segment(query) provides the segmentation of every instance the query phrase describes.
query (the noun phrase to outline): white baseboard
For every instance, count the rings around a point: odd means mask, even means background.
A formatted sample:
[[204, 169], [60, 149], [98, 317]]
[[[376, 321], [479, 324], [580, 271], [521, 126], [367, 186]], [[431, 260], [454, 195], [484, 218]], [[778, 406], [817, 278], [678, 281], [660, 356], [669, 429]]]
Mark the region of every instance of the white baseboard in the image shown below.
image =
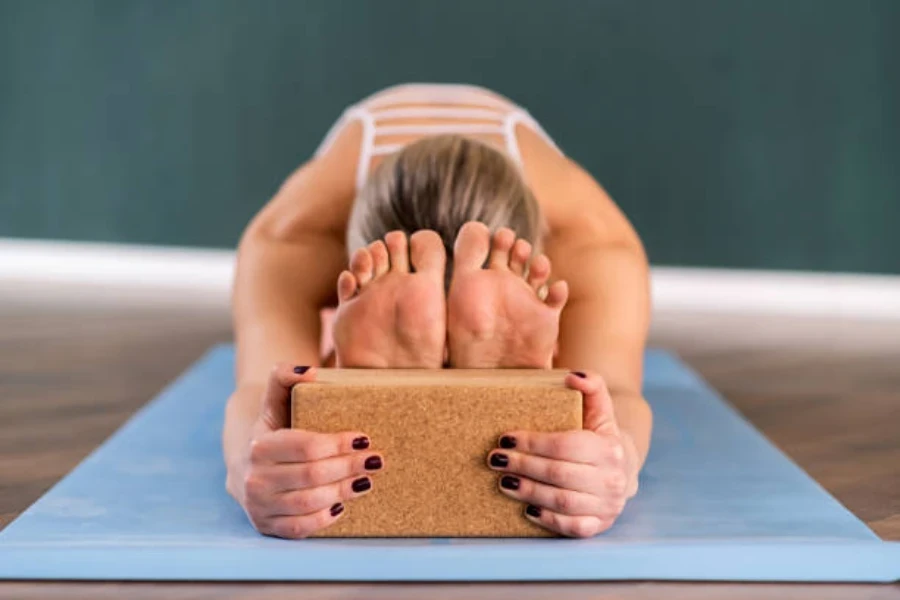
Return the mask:
[[34, 240], [0, 239], [0, 301], [50, 304], [62, 302], [103, 306], [195, 306], [199, 308], [228, 310], [235, 253], [227, 250]]
[[749, 314], [877, 320], [900, 320], [900, 276], [774, 271], [660, 267], [654, 267], [652, 277], [655, 310], [662, 312], [689, 312], [719, 314]]
[[[186, 306], [228, 312], [235, 253], [224, 250], [31, 240], [0, 239], [0, 301], [48, 304], [71, 303], [98, 305]], [[900, 276], [684, 268], [659, 266], [652, 269], [654, 313], [756, 314], [876, 320], [900, 320]]]

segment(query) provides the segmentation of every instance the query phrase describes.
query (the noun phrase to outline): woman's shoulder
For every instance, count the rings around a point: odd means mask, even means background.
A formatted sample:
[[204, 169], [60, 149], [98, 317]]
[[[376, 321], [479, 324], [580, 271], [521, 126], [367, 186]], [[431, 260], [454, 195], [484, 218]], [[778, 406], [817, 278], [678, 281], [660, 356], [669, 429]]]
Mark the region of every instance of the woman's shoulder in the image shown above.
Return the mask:
[[278, 238], [288, 240], [315, 232], [343, 238], [356, 192], [356, 173], [362, 130], [358, 123], [351, 122], [344, 125], [335, 133], [331, 145], [299, 167], [286, 178], [275, 195], [257, 217], [264, 227], [277, 234]]
[[601, 184], [579, 163], [556, 150], [539, 134], [527, 128], [521, 128], [518, 133], [524, 168], [528, 182], [540, 206], [547, 224], [551, 232], [565, 232], [566, 237], [579, 238], [606, 243], [621, 240], [631, 243], [636, 236], [627, 218]]

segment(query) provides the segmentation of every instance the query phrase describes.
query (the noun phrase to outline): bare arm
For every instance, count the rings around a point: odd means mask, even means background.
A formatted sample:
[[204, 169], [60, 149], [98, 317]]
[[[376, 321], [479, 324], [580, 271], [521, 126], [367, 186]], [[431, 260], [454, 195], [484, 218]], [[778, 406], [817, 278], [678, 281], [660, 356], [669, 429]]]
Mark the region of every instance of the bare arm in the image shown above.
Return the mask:
[[334, 301], [334, 286], [340, 271], [347, 265], [343, 237], [346, 218], [354, 194], [352, 170], [342, 156], [325, 156], [303, 166], [288, 179], [276, 195], [248, 226], [239, 244], [233, 294], [233, 319], [237, 350], [236, 389], [227, 406], [223, 442], [226, 465], [230, 467], [241, 461], [252, 433], [252, 426], [259, 414], [264, 390], [273, 366], [278, 362], [315, 367], [320, 361], [320, 309]]
[[648, 262], [639, 239], [627, 220], [606, 193], [590, 176], [574, 163], [570, 164], [563, 188], [567, 195], [559, 224], [551, 234], [547, 249], [554, 266], [554, 276], [569, 282], [570, 298], [561, 318], [558, 365], [567, 368], [598, 372], [603, 377], [610, 391], [618, 424], [627, 442], [632, 445], [635, 474], [644, 462], [649, 446], [652, 418], [651, 412], [641, 393], [643, 356], [650, 321], [650, 291]]
[[540, 171], [530, 178], [550, 227], [544, 250], [553, 262], [554, 277], [568, 281], [570, 296], [561, 316], [556, 365], [572, 370], [564, 384], [581, 392], [584, 401], [582, 430], [562, 432], [515, 431], [504, 433], [497, 450], [492, 451], [488, 463], [493, 469], [515, 475], [501, 477], [500, 488], [503, 493], [526, 504], [525, 517], [542, 527], [571, 537], [591, 537], [609, 529], [638, 489], [639, 475], [648, 450], [653, 415], [641, 394], [643, 353], [648, 329], [650, 308], [648, 266], [642, 247], [630, 224], [601, 187], [581, 168], [556, 154], [538, 162]]

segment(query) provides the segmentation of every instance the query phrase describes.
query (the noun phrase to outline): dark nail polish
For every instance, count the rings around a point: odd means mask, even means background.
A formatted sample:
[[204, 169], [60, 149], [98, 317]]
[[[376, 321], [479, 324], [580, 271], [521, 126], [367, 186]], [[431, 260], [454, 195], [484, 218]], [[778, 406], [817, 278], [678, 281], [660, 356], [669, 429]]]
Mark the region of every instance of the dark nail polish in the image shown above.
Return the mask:
[[381, 469], [383, 465], [381, 457], [377, 456], [372, 456], [367, 458], [364, 464], [365, 469], [371, 471], [377, 470]]
[[353, 492], [357, 493], [361, 493], [371, 489], [372, 485], [371, 480], [367, 477], [362, 477], [352, 482], [352, 488]]
[[525, 512], [530, 516], [534, 518], [540, 518], [543, 510], [539, 507], [534, 505], [528, 505]]
[[501, 487], [505, 489], [512, 490], [518, 490], [520, 486], [520, 480], [518, 477], [506, 475], [501, 478], [500, 483]]
[[572, 374], [580, 378], [585, 379], [587, 378], [587, 376], [584, 372], [580, 371], [573, 371]]
[[509, 463], [509, 459], [507, 455], [501, 453], [497, 453], [490, 456], [490, 465], [494, 467], [503, 468], [507, 467]]
[[294, 373], [299, 375], [303, 375], [304, 374], [308, 371], [310, 367], [308, 366], [295, 366], [293, 370]]
[[341, 503], [336, 503], [330, 508], [330, 513], [332, 517], [336, 517], [344, 511], [344, 505]]
[[370, 444], [370, 439], [364, 436], [355, 438], [352, 442], [352, 448], [355, 450], [363, 450], [369, 448]]
[[515, 449], [517, 442], [514, 436], [501, 436], [499, 443], [500, 447], [504, 449]]

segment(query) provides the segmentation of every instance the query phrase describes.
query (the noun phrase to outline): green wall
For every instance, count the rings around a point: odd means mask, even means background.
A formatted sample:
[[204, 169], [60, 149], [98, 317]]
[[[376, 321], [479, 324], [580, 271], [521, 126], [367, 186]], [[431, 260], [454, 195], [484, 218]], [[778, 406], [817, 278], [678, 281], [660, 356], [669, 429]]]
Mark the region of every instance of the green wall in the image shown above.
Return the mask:
[[567, 152], [601, 180], [637, 225], [656, 264], [900, 272], [900, 0], [528, 0], [88, 1], [0, 0], [0, 236], [232, 247], [245, 223], [296, 165], [308, 157], [343, 106], [383, 86], [404, 81], [461, 81], [490, 86], [527, 106]]

